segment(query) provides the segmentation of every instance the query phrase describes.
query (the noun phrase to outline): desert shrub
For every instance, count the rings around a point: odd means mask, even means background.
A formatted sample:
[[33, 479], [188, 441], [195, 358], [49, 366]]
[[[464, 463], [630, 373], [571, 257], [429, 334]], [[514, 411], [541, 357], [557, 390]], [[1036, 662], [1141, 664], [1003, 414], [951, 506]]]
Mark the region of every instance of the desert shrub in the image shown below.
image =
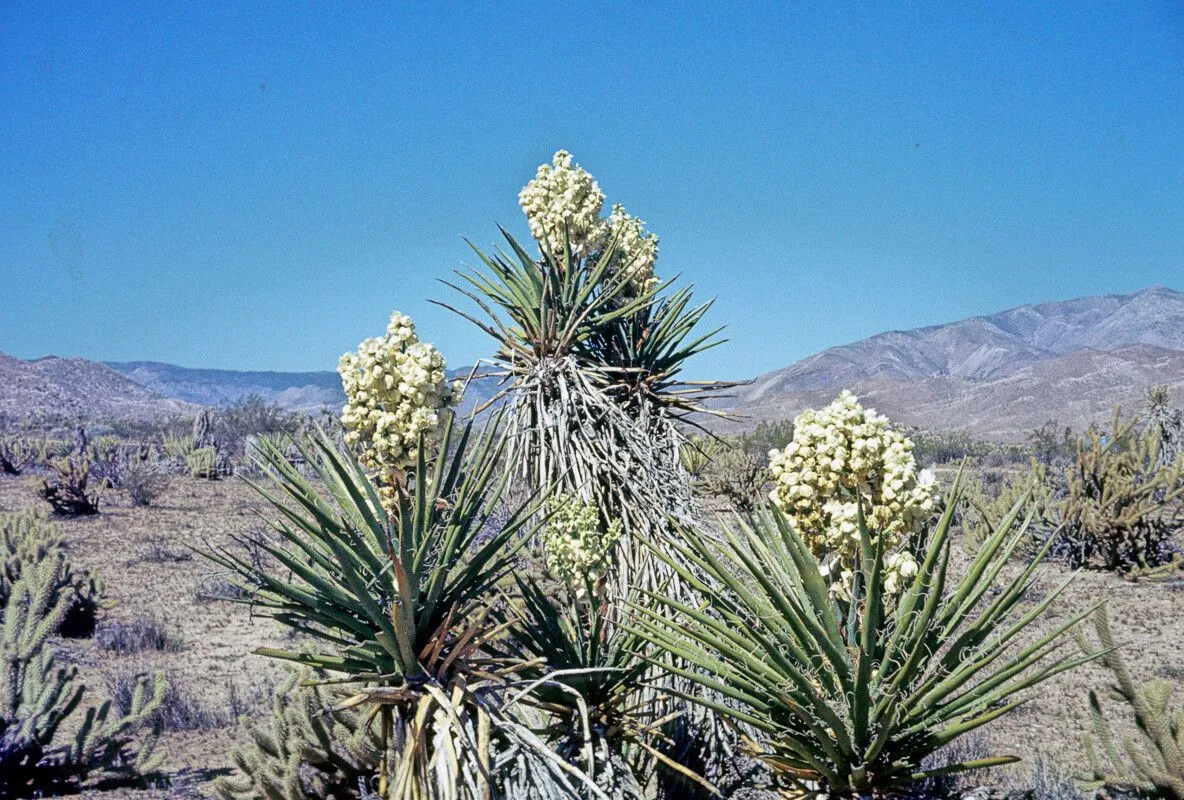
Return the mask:
[[752, 510], [764, 498], [766, 488], [771, 478], [767, 463], [767, 456], [749, 451], [729, 438], [713, 454], [696, 486], [699, 491], [709, 496], [720, 498], [736, 509], [743, 511]]
[[252, 596], [252, 590], [233, 580], [233, 572], [217, 572], [202, 576], [194, 590], [194, 598], [199, 603], [218, 601], [229, 601], [233, 602], [248, 601]]
[[154, 563], [158, 564], [169, 563], [179, 563], [192, 560], [193, 555], [190, 550], [169, 547], [164, 541], [164, 536], [153, 539], [140, 560], [146, 563]]
[[1061, 428], [1056, 420], [1048, 420], [1041, 426], [1030, 433], [1028, 439], [1033, 455], [1037, 461], [1046, 466], [1069, 463], [1077, 453], [1077, 439], [1069, 426]]
[[152, 752], [157, 732], [150, 721], [165, 694], [161, 676], [144, 676], [135, 684], [125, 710], [117, 712], [109, 701], [78, 714], [86, 687], [78, 684], [75, 668], [58, 666], [50, 635], [63, 624], [70, 609], [70, 597], [59, 590], [64, 558], [60, 551], [48, 551], [40, 560], [25, 565], [5, 600], [0, 619], [0, 797], [38, 796], [75, 791], [88, 781], [104, 785], [135, 783], [154, 773], [161, 762]]
[[1124, 422], [1116, 409], [1110, 433], [1092, 429], [1079, 441], [1074, 461], [1066, 470], [1066, 495], [1057, 510], [1062, 528], [1059, 537], [1068, 562], [1074, 566], [1088, 566], [1131, 574], [1172, 564], [1178, 557], [1170, 538], [1184, 521], [1180, 500], [1184, 495], [1184, 462], [1169, 466], [1159, 463], [1160, 440], [1157, 432], [1140, 425], [1137, 417]]
[[41, 514], [31, 511], [15, 513], [0, 513], [0, 606], [6, 605], [14, 590], [15, 585], [28, 569], [42, 569], [54, 595], [55, 602], [60, 598], [66, 605], [66, 610], [55, 633], [72, 638], [84, 638], [90, 636], [95, 628], [102, 587], [89, 572], [73, 570], [66, 556], [65, 541], [56, 527]]
[[53, 472], [53, 476], [43, 481], [39, 493], [44, 500], [49, 503], [55, 513], [66, 516], [84, 516], [98, 514], [102, 488], [102, 484], [96, 489], [91, 489], [91, 462], [89, 454], [85, 453], [73, 456], [68, 456], [61, 460], [50, 462], [49, 466]]
[[125, 465], [121, 474], [119, 488], [126, 490], [133, 505], [141, 507], [147, 507], [169, 488], [171, 477], [159, 461], [145, 454], [132, 457]]
[[[917, 570], [892, 591], [883, 532], [867, 528], [872, 514], [858, 515], [859, 552], [847, 592], [834, 593], [832, 581], [811, 551], [812, 544], [790, 517], [775, 506], [724, 529], [719, 536], [688, 529], [682, 542], [668, 542], [667, 564], [706, 598], [706, 604], [694, 606], [662, 598], [670, 616], [639, 611], [638, 631], [696, 669], [685, 674], [705, 691], [717, 692], [739, 705], [699, 699], [760, 732], [750, 747], [770, 767], [783, 791], [866, 796], [902, 792], [934, 774], [920, 766], [927, 756], [1013, 709], [1016, 694], [1094, 657], [1094, 653], [1051, 661], [1064, 635], [1094, 608], [1079, 612], [1032, 642], [1019, 635], [1046, 611], [1064, 587], [1029, 605], [1036, 559], [1011, 579], [1000, 578], [1006, 560], [1028, 534], [1014, 523], [1018, 509], [989, 537], [962, 577], [949, 576], [950, 532], [958, 486], [937, 525], [923, 528], [916, 547]], [[943, 775], [1018, 760], [1004, 755], [941, 766]]]
[[790, 419], [784, 420], [761, 420], [753, 430], [734, 437], [734, 442], [738, 447], [746, 452], [757, 456], [766, 457], [771, 450], [778, 450], [783, 448], [792, 440], [794, 432], [794, 422]]
[[279, 405], [268, 403], [261, 395], [251, 394], [238, 399], [228, 406], [216, 410], [211, 417], [212, 433], [217, 441], [241, 454], [242, 443], [250, 436], [273, 434], [292, 434], [299, 430], [302, 422], [302, 415], [289, 412]]
[[1089, 768], [1085, 776], [1093, 790], [1105, 788], [1115, 792], [1180, 800], [1184, 797], [1184, 705], [1171, 703], [1172, 683], [1166, 680], [1155, 680], [1143, 686], [1136, 685], [1116, 644], [1104, 609], [1099, 609], [1093, 620], [1098, 643], [1094, 643], [1079, 635], [1079, 642], [1085, 652], [1099, 657], [1114, 679], [1109, 692], [1128, 709], [1137, 729], [1137, 738], [1118, 741], [1111, 727], [1111, 713], [1105, 710], [1098, 693], [1092, 690], [1089, 697], [1093, 730], [1086, 738], [1085, 745]]
[[1052, 473], [1043, 463], [1033, 458], [1027, 470], [1011, 471], [999, 477], [998, 484], [992, 487], [986, 477], [967, 477], [958, 512], [963, 535], [962, 542], [964, 549], [973, 554], [1018, 503], [1021, 510], [1021, 518], [1031, 516], [1028, 523], [1029, 539], [1019, 549], [1016, 555], [1029, 559], [1057, 529], [1058, 523], [1054, 494], [1056, 490]]
[[[169, 674], [160, 679], [163, 689], [147, 718], [156, 729], [164, 731], [203, 731], [228, 727], [233, 721], [227, 713], [209, 708], [198, 698], [190, 692], [184, 680], [176, 674]], [[141, 666], [129, 665], [108, 672], [103, 676], [107, 691], [114, 708], [125, 715], [136, 706], [137, 694], [150, 670]]]
[[257, 798], [275, 798], [279, 800], [306, 800], [363, 798], [363, 788], [373, 790], [372, 782], [379, 769], [383, 750], [377, 733], [356, 710], [331, 710], [340, 699], [332, 696], [327, 688], [306, 683], [327, 679], [325, 672], [293, 671], [275, 695], [270, 716], [247, 729], [248, 743], [235, 749], [233, 760], [241, 775], [218, 779], [214, 787], [219, 796], [227, 800], [253, 800]]
[[106, 621], [98, 626], [95, 633], [95, 643], [99, 648], [122, 656], [140, 653], [147, 651], [174, 652], [182, 649], [183, 644], [165, 623], [153, 617], [138, 617], [128, 621]]

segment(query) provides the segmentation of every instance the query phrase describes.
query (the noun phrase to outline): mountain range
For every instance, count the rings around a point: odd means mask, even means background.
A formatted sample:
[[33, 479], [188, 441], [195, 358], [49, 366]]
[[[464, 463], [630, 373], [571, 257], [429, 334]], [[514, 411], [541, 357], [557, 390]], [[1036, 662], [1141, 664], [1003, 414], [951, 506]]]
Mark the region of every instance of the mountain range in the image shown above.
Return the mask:
[[[1107, 295], [1018, 307], [1002, 312], [919, 329], [889, 332], [829, 349], [738, 386], [712, 405], [733, 415], [719, 425], [724, 431], [752, 427], [759, 419], [788, 419], [805, 408], [827, 403], [846, 388], [899, 423], [935, 431], [962, 430], [982, 438], [1004, 441], [1019, 439], [1050, 418], [1077, 427], [1108, 419], [1115, 404], [1138, 407], [1148, 386], [1164, 383], [1184, 398], [1184, 293], [1157, 285], [1130, 295]], [[339, 407], [345, 401], [336, 372], [257, 372], [190, 368], [148, 361], [99, 363], [83, 359], [49, 357], [26, 362], [0, 353], [0, 412], [13, 416], [34, 412], [80, 417], [146, 418], [191, 412], [197, 407], [226, 405], [252, 395], [293, 410], [308, 411]], [[475, 380], [466, 395], [466, 409], [491, 397], [497, 389], [494, 379]], [[467, 377], [469, 369], [452, 370], [452, 377]]]
[[1129, 408], [1141, 405], [1146, 389], [1153, 384], [1167, 384], [1180, 396], [1184, 386], [1184, 293], [1158, 285], [1129, 295], [1107, 295], [1018, 307], [1003, 312], [913, 330], [889, 332], [820, 352], [787, 367], [763, 375], [731, 392], [731, 396], [715, 405], [739, 416], [724, 426], [736, 429], [759, 419], [786, 419], [806, 408], [824, 404], [847, 388], [897, 422], [936, 431], [963, 430], [985, 439], [1014, 440], [1051, 418], [1078, 427], [1108, 419], [1116, 403]]

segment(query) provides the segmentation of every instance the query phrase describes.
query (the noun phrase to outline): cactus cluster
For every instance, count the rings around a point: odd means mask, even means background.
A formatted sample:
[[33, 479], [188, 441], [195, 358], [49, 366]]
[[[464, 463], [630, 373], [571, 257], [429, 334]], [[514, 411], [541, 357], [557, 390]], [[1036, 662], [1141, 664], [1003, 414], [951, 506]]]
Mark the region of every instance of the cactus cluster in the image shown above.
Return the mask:
[[[110, 701], [82, 708], [85, 687], [78, 683], [76, 668], [59, 665], [52, 638], [66, 622], [75, 598], [63, 588], [63, 576], [71, 574], [62, 549], [55, 545], [40, 547], [27, 540], [30, 532], [43, 530], [29, 517], [0, 516], [5, 543], [17, 543], [5, 561], [5, 591], [0, 606], [0, 797], [34, 796], [76, 790], [90, 780], [107, 784], [140, 781], [156, 772], [162, 760], [154, 751], [156, 729], [142, 735], [165, 697], [164, 677], [144, 678], [138, 686], [127, 714], [114, 713]], [[7, 582], [10, 568], [16, 577]]]
[[67, 610], [55, 633], [76, 638], [87, 637], [93, 633], [102, 590], [100, 582], [87, 571], [79, 571], [71, 567], [66, 557], [64, 540], [56, 528], [41, 514], [33, 511], [0, 514], [0, 605], [6, 605], [23, 573], [33, 567], [44, 570], [49, 579], [55, 602], [61, 598], [67, 605]]
[[327, 712], [336, 702], [324, 687], [304, 684], [326, 678], [325, 672], [294, 671], [277, 692], [270, 717], [249, 729], [249, 742], [235, 751], [233, 760], [242, 775], [221, 778], [215, 784], [215, 791], [225, 800], [250, 800], [261, 797], [270, 800], [315, 800], [359, 797], [378, 770], [382, 752], [377, 732], [354, 710]]
[[1096, 567], [1112, 571], [1134, 573], [1172, 565], [1177, 557], [1171, 542], [1172, 534], [1184, 521], [1180, 500], [1184, 497], [1184, 463], [1164, 465], [1160, 462], [1160, 440], [1157, 432], [1141, 426], [1138, 419], [1123, 421], [1117, 409], [1110, 432], [1090, 430], [1080, 443], [1075, 461], [1067, 470], [1067, 492], [1058, 510], [1064, 552], [1071, 565]]

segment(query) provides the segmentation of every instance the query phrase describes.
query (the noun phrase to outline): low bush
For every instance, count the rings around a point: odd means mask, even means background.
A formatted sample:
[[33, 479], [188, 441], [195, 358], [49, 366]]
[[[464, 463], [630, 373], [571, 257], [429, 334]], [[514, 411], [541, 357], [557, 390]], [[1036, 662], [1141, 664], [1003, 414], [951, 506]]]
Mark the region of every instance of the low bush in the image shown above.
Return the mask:
[[55, 513], [66, 516], [85, 516], [98, 514], [102, 487], [101, 482], [98, 489], [91, 489], [91, 460], [87, 453], [74, 456], [68, 456], [61, 460], [50, 462], [49, 466], [54, 474], [50, 478], [43, 481], [39, 493], [44, 500], [49, 503]]
[[183, 643], [164, 623], [154, 617], [138, 617], [129, 621], [107, 621], [97, 627], [95, 635], [95, 644], [101, 649], [123, 656], [147, 651], [174, 652], [183, 649]]
[[[161, 681], [164, 689], [148, 717], [151, 723], [158, 729], [164, 731], [205, 731], [228, 727], [234, 721], [227, 712], [209, 708], [186, 687], [184, 680], [175, 674], [170, 674]], [[104, 678], [111, 702], [118, 711], [125, 714], [135, 707], [137, 690], [149, 672], [145, 667], [127, 666], [105, 673]]]

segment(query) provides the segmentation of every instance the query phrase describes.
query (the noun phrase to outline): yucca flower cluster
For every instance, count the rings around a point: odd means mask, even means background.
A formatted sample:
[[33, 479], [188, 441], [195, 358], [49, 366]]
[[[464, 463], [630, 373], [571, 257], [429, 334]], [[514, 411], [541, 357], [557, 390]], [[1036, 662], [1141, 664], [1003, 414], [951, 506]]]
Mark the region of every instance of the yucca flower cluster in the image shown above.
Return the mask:
[[587, 581], [597, 581], [607, 569], [612, 549], [623, 533], [623, 526], [619, 519], [605, 526], [595, 505], [570, 497], [560, 497], [552, 506], [551, 515], [539, 533], [544, 551], [547, 568], [554, 576], [573, 589], [583, 589]]
[[396, 311], [392, 315], [385, 336], [370, 338], [361, 342], [356, 352], [343, 355], [338, 366], [347, 400], [342, 415], [346, 443], [358, 450], [361, 462], [368, 467], [379, 470], [402, 470], [414, 465], [418, 457], [421, 435], [427, 447], [438, 442], [447, 409], [460, 400], [460, 385], [447, 381], [445, 358], [432, 344], [419, 341], [411, 317]]
[[570, 153], [561, 149], [554, 156], [551, 164], [540, 165], [535, 176], [520, 192], [519, 203], [527, 218], [532, 236], [556, 254], [563, 253], [565, 231], [573, 256], [584, 257], [603, 250], [617, 237], [616, 257], [621, 269], [627, 272], [637, 295], [655, 286], [654, 267], [658, 252], [658, 236], [645, 231], [643, 221], [627, 213], [622, 205], [615, 203], [607, 220], [601, 216], [605, 195], [592, 175], [574, 162]]
[[845, 390], [834, 402], [820, 411], [806, 410], [795, 419], [793, 439], [785, 449], [770, 451], [770, 468], [775, 484], [770, 499], [791, 517], [832, 580], [832, 590], [841, 596], [848, 586], [860, 550], [859, 501], [872, 536], [884, 537], [886, 589], [892, 595], [918, 570], [915, 557], [905, 549], [909, 535], [918, 530], [934, 511], [935, 480], [932, 471], [917, 469], [910, 440], [891, 428], [887, 418], [861, 406], [854, 395]]

